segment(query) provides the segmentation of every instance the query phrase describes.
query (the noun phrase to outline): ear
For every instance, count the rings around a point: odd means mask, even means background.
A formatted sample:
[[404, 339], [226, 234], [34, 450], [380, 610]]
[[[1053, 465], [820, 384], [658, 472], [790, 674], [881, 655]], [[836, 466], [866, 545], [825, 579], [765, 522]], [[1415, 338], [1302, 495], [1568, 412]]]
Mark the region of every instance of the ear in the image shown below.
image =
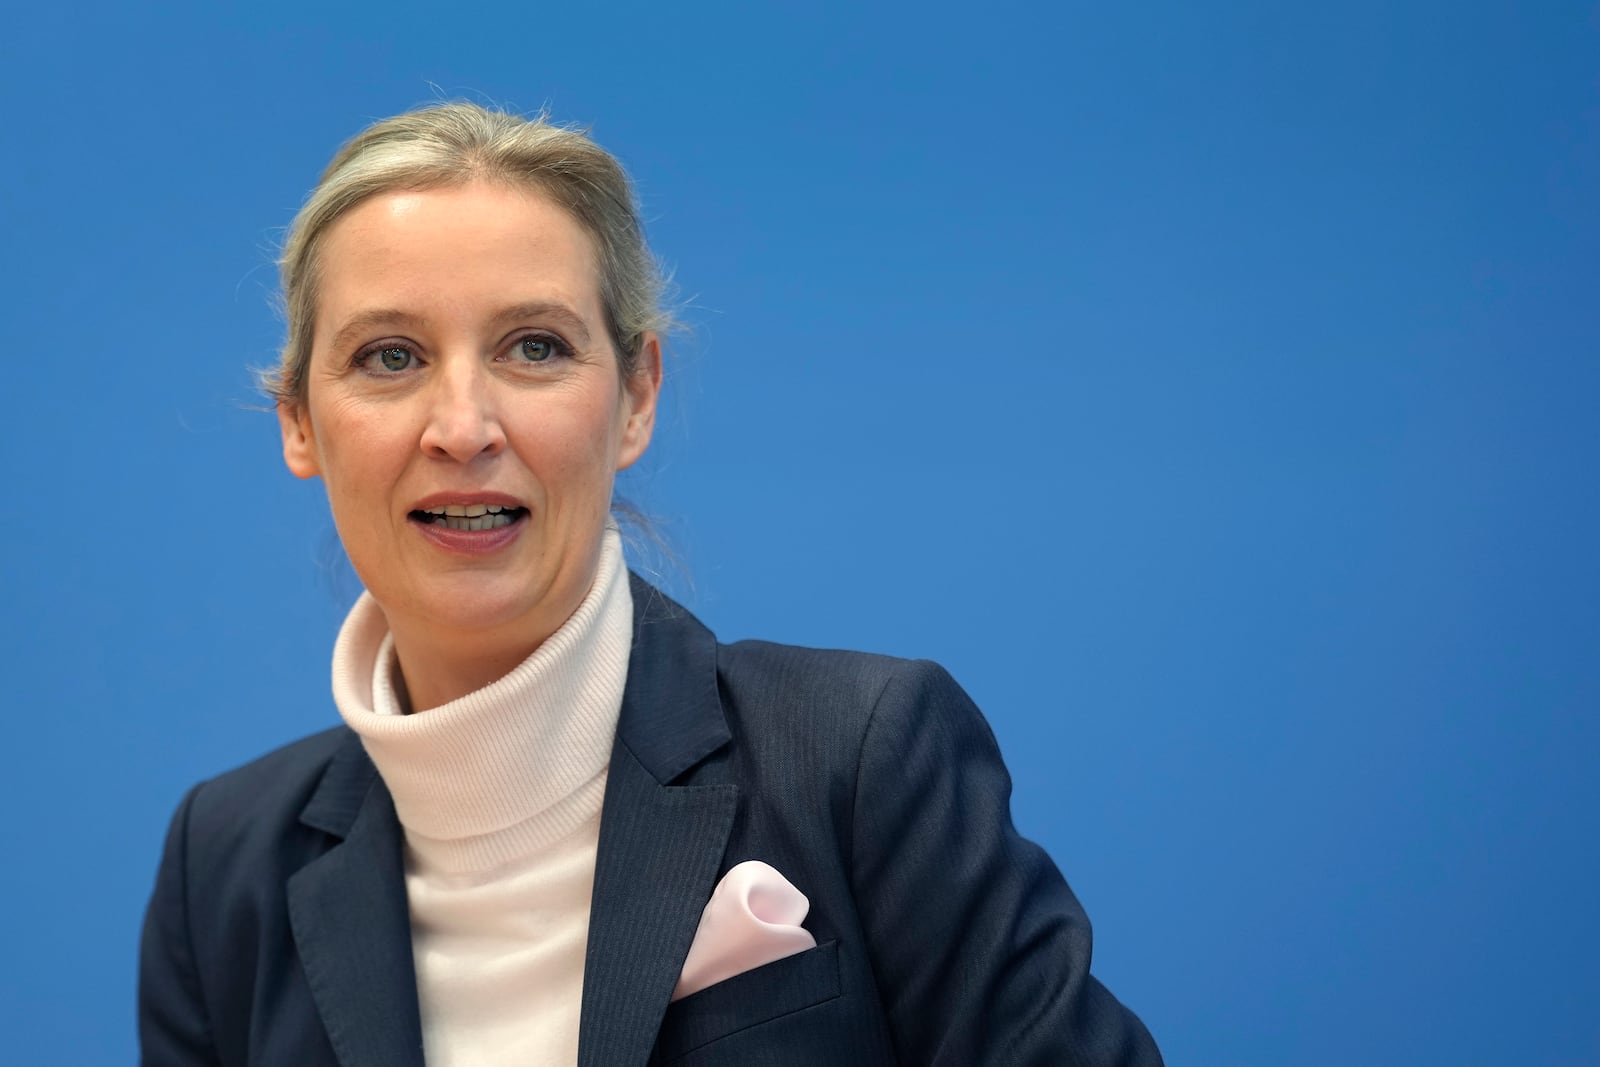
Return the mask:
[[617, 457], [617, 469], [622, 470], [632, 465], [645, 451], [651, 440], [663, 373], [661, 348], [659, 337], [655, 332], [646, 332], [640, 348], [639, 359], [632, 375], [625, 381], [622, 401], [625, 420]]
[[280, 401], [276, 408], [282, 436], [284, 460], [290, 471], [297, 477], [304, 479], [315, 477], [320, 474], [310, 416], [303, 402]]

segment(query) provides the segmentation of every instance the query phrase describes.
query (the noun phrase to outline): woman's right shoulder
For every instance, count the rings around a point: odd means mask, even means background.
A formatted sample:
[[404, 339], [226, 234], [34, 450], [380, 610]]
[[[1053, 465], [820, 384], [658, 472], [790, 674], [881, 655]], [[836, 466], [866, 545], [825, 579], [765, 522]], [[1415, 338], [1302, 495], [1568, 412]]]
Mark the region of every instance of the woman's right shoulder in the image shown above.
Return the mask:
[[364, 758], [358, 738], [346, 727], [341, 725], [281, 746], [243, 765], [204, 780], [192, 787], [180, 807], [177, 818], [184, 822], [190, 842], [228, 851], [269, 844], [300, 823], [301, 814], [333, 761], [341, 756]]

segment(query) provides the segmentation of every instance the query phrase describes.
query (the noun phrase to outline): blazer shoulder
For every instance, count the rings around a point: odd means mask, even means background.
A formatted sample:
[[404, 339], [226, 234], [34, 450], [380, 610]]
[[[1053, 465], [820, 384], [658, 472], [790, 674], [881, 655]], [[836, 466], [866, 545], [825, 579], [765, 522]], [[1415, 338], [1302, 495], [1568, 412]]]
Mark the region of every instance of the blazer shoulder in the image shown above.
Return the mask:
[[719, 647], [719, 678], [730, 715], [748, 729], [808, 735], [811, 739], [826, 738], [855, 752], [880, 707], [900, 704], [906, 694], [935, 694], [947, 687], [959, 691], [947, 672], [938, 663], [863, 652], [812, 648], [748, 639]]
[[913, 659], [859, 651], [816, 648], [757, 640], [744, 640], [719, 646], [719, 669], [726, 679], [743, 684], [764, 682], [798, 687], [812, 698], [835, 695], [873, 704], [892, 683], [933, 684], [949, 681], [950, 676], [939, 663], [925, 659]]
[[217, 845], [240, 844], [263, 832], [274, 839], [296, 823], [334, 758], [347, 744], [358, 743], [349, 728], [341, 725], [281, 746], [243, 765], [201, 782], [191, 793], [188, 820], [192, 839]]
[[744, 640], [719, 646], [719, 669], [725, 680], [733, 685], [779, 687], [809, 699], [846, 700], [856, 704], [873, 702], [893, 678], [920, 667], [937, 667], [930, 663], [865, 652], [814, 648], [757, 640]]

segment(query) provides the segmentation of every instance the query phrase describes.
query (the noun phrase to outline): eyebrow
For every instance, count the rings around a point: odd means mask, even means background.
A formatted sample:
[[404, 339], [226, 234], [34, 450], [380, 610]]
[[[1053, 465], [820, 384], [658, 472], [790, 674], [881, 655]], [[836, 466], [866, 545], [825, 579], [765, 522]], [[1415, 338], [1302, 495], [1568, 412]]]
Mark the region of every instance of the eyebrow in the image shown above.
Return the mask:
[[[517, 320], [536, 319], [554, 320], [573, 334], [578, 347], [587, 348], [590, 342], [589, 328], [583, 317], [567, 305], [556, 301], [529, 301], [506, 307], [493, 315], [490, 321], [500, 328]], [[334, 335], [330, 345], [337, 352], [352, 346], [365, 334], [377, 328], [393, 326], [409, 329], [427, 328], [428, 318], [401, 309], [389, 308], [372, 308], [357, 313], [344, 322]]]

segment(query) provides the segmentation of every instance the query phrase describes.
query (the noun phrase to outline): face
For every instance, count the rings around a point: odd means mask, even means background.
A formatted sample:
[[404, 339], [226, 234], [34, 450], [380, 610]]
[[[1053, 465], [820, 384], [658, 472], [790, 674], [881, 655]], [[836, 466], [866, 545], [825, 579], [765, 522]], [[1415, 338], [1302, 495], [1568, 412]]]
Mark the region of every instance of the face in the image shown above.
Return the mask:
[[286, 462], [297, 476], [323, 478], [340, 537], [360, 578], [384, 609], [397, 639], [521, 644], [523, 655], [563, 623], [586, 595], [595, 572], [615, 474], [641, 456], [650, 438], [660, 378], [659, 343], [649, 336], [636, 374], [623, 381], [600, 301], [596, 258], [589, 237], [565, 211], [537, 193], [488, 184], [395, 194], [367, 199], [331, 227], [321, 249], [317, 309], [304, 400], [280, 409]]

